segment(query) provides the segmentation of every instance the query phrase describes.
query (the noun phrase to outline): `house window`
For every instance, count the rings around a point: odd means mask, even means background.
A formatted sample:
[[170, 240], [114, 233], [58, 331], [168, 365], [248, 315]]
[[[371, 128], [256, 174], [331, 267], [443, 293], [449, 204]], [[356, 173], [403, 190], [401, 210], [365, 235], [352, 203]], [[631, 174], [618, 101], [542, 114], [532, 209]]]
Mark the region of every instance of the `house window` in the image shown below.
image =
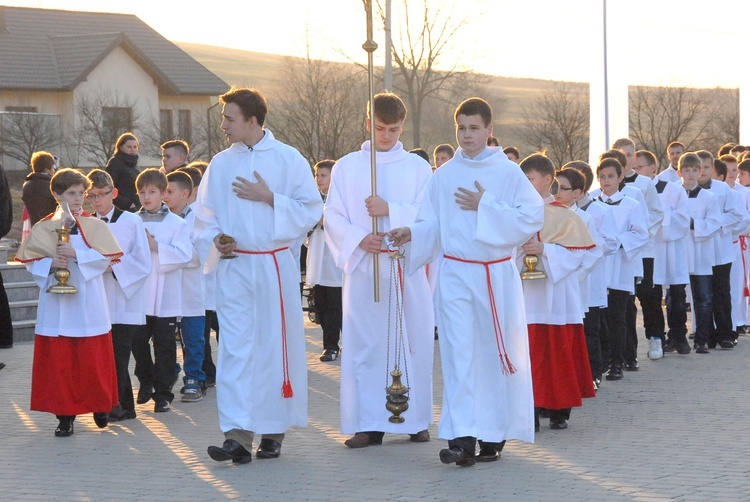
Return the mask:
[[132, 112], [131, 108], [119, 107], [102, 107], [102, 124], [104, 132], [113, 140], [118, 138], [122, 133], [130, 131], [132, 128]]
[[37, 107], [25, 106], [6, 106], [4, 111], [11, 112], [33, 113], [37, 113], [38, 111]]
[[191, 121], [191, 110], [178, 110], [178, 138], [190, 143], [191, 141], [192, 126]]
[[160, 109], [159, 113], [160, 125], [160, 139], [161, 143], [174, 139], [174, 135], [173, 114], [172, 110], [166, 109]]

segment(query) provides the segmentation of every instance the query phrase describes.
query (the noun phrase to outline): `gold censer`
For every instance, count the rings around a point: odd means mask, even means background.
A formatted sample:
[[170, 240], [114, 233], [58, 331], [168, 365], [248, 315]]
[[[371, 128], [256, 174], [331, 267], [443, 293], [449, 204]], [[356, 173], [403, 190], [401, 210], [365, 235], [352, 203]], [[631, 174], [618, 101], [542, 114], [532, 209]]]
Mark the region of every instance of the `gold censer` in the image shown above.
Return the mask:
[[535, 269], [539, 263], [539, 259], [537, 255], [531, 255], [526, 255], [524, 258], [524, 264], [526, 268], [522, 271], [520, 275], [523, 280], [528, 280], [541, 279], [548, 278], [544, 271]]

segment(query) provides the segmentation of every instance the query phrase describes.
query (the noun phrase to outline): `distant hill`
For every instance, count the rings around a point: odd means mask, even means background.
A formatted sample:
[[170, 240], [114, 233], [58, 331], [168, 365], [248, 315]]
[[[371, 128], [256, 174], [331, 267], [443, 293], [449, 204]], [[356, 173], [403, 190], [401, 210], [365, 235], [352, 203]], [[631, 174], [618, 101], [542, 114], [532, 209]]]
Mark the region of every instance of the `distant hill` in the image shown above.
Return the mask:
[[[231, 85], [252, 86], [263, 90], [270, 99], [275, 96], [275, 89], [279, 89], [283, 78], [286, 56], [282, 56], [197, 44], [180, 42], [176, 44], [205, 66]], [[524, 104], [552, 85], [552, 81], [524, 78], [492, 77], [488, 87], [489, 92], [498, 98], [492, 103], [496, 117], [496, 134], [505, 145], [521, 143], [514, 135], [513, 127], [502, 127], [516, 125], [522, 122], [522, 109]], [[584, 91], [588, 84], [579, 84]]]

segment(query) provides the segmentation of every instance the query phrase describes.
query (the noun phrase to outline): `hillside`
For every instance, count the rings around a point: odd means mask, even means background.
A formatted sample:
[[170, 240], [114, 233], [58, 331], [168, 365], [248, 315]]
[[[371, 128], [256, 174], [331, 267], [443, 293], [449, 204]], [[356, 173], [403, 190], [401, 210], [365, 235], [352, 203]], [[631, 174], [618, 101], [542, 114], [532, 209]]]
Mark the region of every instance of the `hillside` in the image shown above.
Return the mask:
[[[257, 87], [265, 92], [272, 99], [283, 78], [286, 56], [282, 56], [204, 45], [180, 42], [176, 44], [228, 83], [232, 85]], [[522, 106], [551, 85], [552, 81], [522, 78], [492, 77], [487, 87], [488, 94], [495, 97], [492, 102], [496, 117], [496, 135], [500, 137], [504, 144], [520, 144], [519, 140], [515, 138], [513, 128], [508, 126], [516, 125], [522, 121]], [[587, 84], [579, 84], [583, 87]]]

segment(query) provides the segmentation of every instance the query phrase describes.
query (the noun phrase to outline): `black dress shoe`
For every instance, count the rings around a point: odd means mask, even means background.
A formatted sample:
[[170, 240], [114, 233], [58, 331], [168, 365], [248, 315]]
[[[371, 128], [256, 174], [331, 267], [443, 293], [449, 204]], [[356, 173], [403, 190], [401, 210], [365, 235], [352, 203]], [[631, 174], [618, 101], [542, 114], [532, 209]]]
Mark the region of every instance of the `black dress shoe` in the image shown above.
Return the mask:
[[169, 412], [170, 410], [170, 403], [167, 401], [159, 401], [155, 403], [154, 412], [156, 413], [160, 413]]
[[623, 377], [623, 372], [621, 366], [614, 363], [609, 369], [606, 375], [606, 380], [611, 381], [621, 380]]
[[136, 404], [144, 404], [151, 400], [154, 389], [152, 385], [144, 385], [140, 387], [137, 395]]
[[135, 410], [123, 410], [122, 414], [120, 414], [117, 420], [117, 422], [131, 419], [135, 419], [137, 415]]
[[55, 437], [68, 437], [74, 434], [74, 425], [73, 425], [75, 417], [59, 417], [59, 423], [54, 433]]
[[638, 371], [639, 367], [639, 362], [636, 360], [632, 360], [630, 361], [626, 361], [624, 365], [624, 369], [627, 371]]
[[454, 463], [458, 466], [467, 467], [475, 465], [476, 461], [475, 456], [457, 446], [446, 449], [442, 449], [439, 454], [440, 459], [442, 463], [447, 464]]
[[209, 446], [207, 450], [209, 457], [216, 461], [224, 461], [233, 460], [231, 462], [240, 464], [244, 463], [248, 463], [252, 461], [251, 453], [236, 441], [234, 440], [226, 439], [221, 447], [215, 446]]
[[414, 434], [409, 434], [410, 440], [412, 442], [418, 442], [416, 443], [426, 442], [430, 441], [430, 435], [429, 431], [426, 429]]
[[344, 442], [345, 445], [351, 448], [362, 448], [367, 447], [373, 445], [378, 445], [382, 444], [382, 436], [379, 438], [375, 438], [366, 432], [357, 432], [353, 437], [349, 439]]
[[93, 413], [93, 415], [94, 421], [98, 428], [103, 428], [107, 427], [109, 419], [109, 414], [105, 412], [103, 413]]
[[695, 352], [699, 354], [706, 354], [710, 353], [709, 347], [708, 344], [704, 343], [702, 344], [696, 344], [695, 347]]
[[272, 459], [280, 457], [281, 443], [271, 439], [262, 439], [256, 452], [256, 458], [261, 459]]
[[734, 342], [731, 340], [724, 340], [718, 343], [722, 350], [723, 349], [726, 350], [730, 350], [734, 348]]
[[678, 354], [683, 355], [691, 354], [692, 350], [688, 341], [683, 339], [683, 340], [677, 343], [676, 345], [676, 349], [678, 353]]
[[568, 428], [568, 424], [566, 420], [560, 420], [562, 421], [558, 421], [550, 422], [550, 429], [557, 430], [563, 430]]
[[497, 461], [500, 457], [500, 452], [494, 447], [485, 446], [480, 448], [478, 455], [476, 457], [476, 461], [481, 462], [488, 462]]

